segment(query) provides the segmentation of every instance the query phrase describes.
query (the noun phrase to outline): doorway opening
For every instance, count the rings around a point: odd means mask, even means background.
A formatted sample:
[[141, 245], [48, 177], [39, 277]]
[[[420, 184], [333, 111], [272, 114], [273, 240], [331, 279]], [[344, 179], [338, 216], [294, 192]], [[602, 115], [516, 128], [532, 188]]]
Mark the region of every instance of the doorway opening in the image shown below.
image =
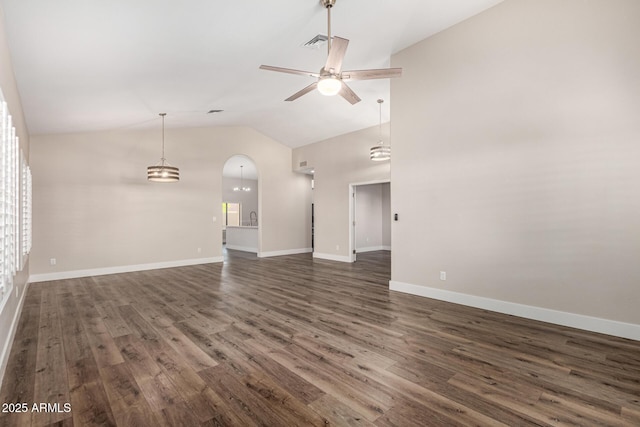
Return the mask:
[[358, 254], [385, 251], [391, 253], [391, 223], [390, 180], [350, 184], [350, 234], [349, 245], [351, 262], [356, 262]]
[[239, 251], [258, 254], [260, 250], [260, 215], [259, 178], [256, 164], [246, 155], [234, 155], [226, 161], [223, 168], [222, 187], [222, 216], [223, 220], [222, 229], [223, 254], [228, 250]]

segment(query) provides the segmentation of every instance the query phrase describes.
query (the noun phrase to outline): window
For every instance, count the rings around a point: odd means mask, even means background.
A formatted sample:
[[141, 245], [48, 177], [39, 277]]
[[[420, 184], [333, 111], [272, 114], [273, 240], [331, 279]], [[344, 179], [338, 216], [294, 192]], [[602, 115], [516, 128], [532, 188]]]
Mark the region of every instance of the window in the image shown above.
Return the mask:
[[241, 207], [239, 203], [235, 203], [223, 202], [222, 206], [223, 218], [224, 223], [223, 224], [224, 227], [229, 226], [240, 226], [240, 211]]
[[[13, 282], [16, 272], [23, 267], [26, 256], [31, 247], [31, 172], [19, 148], [19, 139], [14, 128], [8, 106], [0, 91], [0, 255], [0, 308], [8, 297], [13, 287]], [[22, 213], [22, 222], [19, 221]]]

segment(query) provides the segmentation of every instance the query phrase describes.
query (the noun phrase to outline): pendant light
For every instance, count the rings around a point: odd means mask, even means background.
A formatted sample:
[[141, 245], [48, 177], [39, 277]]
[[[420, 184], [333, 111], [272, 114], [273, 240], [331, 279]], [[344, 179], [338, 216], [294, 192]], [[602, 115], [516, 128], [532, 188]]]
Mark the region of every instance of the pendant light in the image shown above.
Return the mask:
[[162, 118], [162, 156], [159, 163], [153, 166], [149, 166], [147, 169], [147, 177], [148, 181], [159, 182], [175, 182], [179, 181], [179, 168], [170, 165], [166, 160], [164, 150], [165, 141], [164, 120], [167, 113], [161, 113], [159, 114]]
[[240, 166], [241, 170], [241, 183], [240, 187], [235, 187], [234, 186], [233, 191], [242, 191], [247, 192], [251, 191], [250, 187], [245, 187], [243, 184], [243, 165]]
[[388, 145], [384, 145], [384, 142], [382, 138], [382, 107], [383, 99], [378, 99], [377, 102], [379, 105], [379, 142], [377, 146], [371, 147], [370, 152], [370, 159], [374, 161], [382, 161], [389, 160], [391, 156], [391, 147]]

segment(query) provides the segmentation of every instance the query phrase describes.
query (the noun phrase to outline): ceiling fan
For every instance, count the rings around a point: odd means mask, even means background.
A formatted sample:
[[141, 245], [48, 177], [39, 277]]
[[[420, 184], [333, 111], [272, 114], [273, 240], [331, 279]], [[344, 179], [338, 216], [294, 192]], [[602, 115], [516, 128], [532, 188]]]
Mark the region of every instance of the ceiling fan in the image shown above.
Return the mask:
[[353, 105], [361, 100], [345, 82], [351, 80], [364, 80], [402, 77], [402, 68], [375, 69], [342, 71], [342, 63], [350, 40], [338, 37], [331, 37], [331, 9], [335, 4], [336, 0], [320, 0], [322, 5], [327, 9], [328, 21], [327, 43], [328, 47], [328, 56], [325, 64], [318, 73], [265, 65], [260, 65], [260, 69], [292, 74], [314, 77], [318, 80], [284, 100], [293, 101], [316, 89], [324, 95], [331, 96], [339, 94]]

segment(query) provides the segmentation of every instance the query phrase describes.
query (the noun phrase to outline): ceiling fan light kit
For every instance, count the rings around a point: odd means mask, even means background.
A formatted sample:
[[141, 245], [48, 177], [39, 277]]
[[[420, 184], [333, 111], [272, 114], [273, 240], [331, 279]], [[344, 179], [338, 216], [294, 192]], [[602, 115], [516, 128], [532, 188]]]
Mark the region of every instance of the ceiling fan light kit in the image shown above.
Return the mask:
[[293, 101], [316, 89], [322, 94], [328, 96], [340, 95], [352, 105], [361, 101], [357, 94], [344, 82], [350, 80], [365, 80], [401, 77], [402, 68], [375, 69], [364, 70], [342, 71], [342, 63], [349, 43], [347, 39], [331, 36], [331, 9], [335, 4], [336, 0], [321, 0], [320, 2], [327, 10], [328, 29], [327, 34], [328, 56], [325, 64], [318, 73], [265, 65], [260, 65], [260, 69], [278, 72], [314, 77], [316, 81], [284, 100]]
[[323, 95], [328, 96], [334, 96], [338, 94], [342, 88], [342, 84], [340, 80], [334, 76], [330, 76], [322, 78], [318, 81], [317, 87], [318, 91]]
[[155, 165], [147, 167], [147, 177], [148, 181], [157, 182], [175, 182], [179, 181], [179, 168], [170, 165], [166, 160], [164, 151], [164, 120], [167, 113], [161, 113], [159, 114], [162, 118], [162, 155], [159, 163]]

